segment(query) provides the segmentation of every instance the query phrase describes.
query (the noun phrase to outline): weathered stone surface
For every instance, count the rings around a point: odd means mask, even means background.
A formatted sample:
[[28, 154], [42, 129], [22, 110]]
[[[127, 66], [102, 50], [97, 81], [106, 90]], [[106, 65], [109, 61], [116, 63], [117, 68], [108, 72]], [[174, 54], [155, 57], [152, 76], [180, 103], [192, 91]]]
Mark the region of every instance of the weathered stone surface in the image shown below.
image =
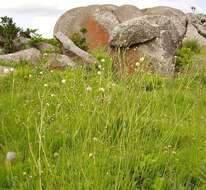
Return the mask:
[[[60, 17], [55, 26], [54, 31], [54, 36], [57, 32], [61, 32], [66, 35], [73, 32], [79, 32], [80, 30], [84, 25], [87, 21], [87, 20], [92, 18], [94, 20], [101, 19], [101, 22], [98, 23], [100, 23], [109, 29], [111, 28], [112, 22], [116, 22], [116, 20], [114, 20], [114, 15], [109, 13], [111, 13], [118, 7], [111, 5], [92, 5], [85, 7], [81, 7], [69, 10]], [[110, 17], [111, 15], [111, 19]]]
[[48, 43], [42, 42], [37, 45], [37, 50], [38, 48], [41, 52], [50, 51], [55, 51], [55, 47], [52, 45]]
[[188, 30], [186, 35], [186, 39], [194, 39], [198, 40], [198, 41], [201, 45], [206, 46], [206, 42], [205, 44], [206, 38], [206, 15], [202, 14], [195, 14], [189, 13], [188, 15], [187, 13], [188, 25]]
[[121, 6], [114, 11], [114, 13], [117, 17], [120, 23], [122, 23], [131, 19], [133, 19], [137, 17], [143, 16], [143, 15], [142, 11], [135, 6], [131, 5], [123, 5]]
[[55, 36], [62, 44], [65, 49], [70, 51], [74, 54], [82, 59], [85, 63], [89, 64], [93, 64], [98, 63], [98, 60], [88, 53], [84, 51], [75, 45], [67, 36], [60, 32], [57, 32], [55, 35]]
[[88, 44], [90, 49], [96, 49], [94, 48], [104, 47], [108, 44], [109, 36], [112, 30], [119, 22], [117, 18], [113, 13], [118, 7], [113, 5], [92, 5], [85, 7], [81, 7], [70, 10], [60, 17], [55, 26], [54, 31], [54, 37], [57, 32], [60, 32], [67, 36], [74, 32], [78, 32], [82, 29], [81, 28], [85, 27], [88, 31], [86, 35]]
[[183, 39], [186, 33], [187, 27], [187, 22], [186, 17], [179, 19], [178, 17], [172, 16], [169, 17], [167, 16], [153, 15], [149, 16], [150, 15], [143, 17], [146, 19], [151, 23], [157, 25], [158, 25], [160, 31], [169, 31], [171, 35], [172, 41], [174, 41], [176, 45], [176, 49], [177, 48], [180, 46]]
[[147, 43], [138, 46], [138, 50], [149, 59], [150, 63], [154, 66], [155, 71], [160, 74], [170, 77], [172, 77], [174, 73], [174, 64], [175, 46], [174, 41], [172, 41], [171, 37], [171, 33], [168, 31], [161, 31], [160, 38], [156, 38], [156, 39]]
[[120, 47], [129, 47], [133, 45], [143, 43], [151, 40], [159, 36], [160, 31], [158, 27], [158, 25], [152, 24], [147, 21], [146, 17], [138, 17], [140, 18], [135, 18], [133, 19], [120, 24], [114, 28], [114, 29], [110, 38], [110, 44], [111, 46]]
[[55, 69], [59, 69], [74, 68], [76, 67], [76, 63], [72, 61], [69, 57], [65, 55], [58, 54], [52, 53], [54, 54], [50, 54], [48, 58], [48, 60], [46, 66], [48, 68]]
[[189, 24], [187, 28], [187, 32], [185, 36], [184, 40], [196, 40], [201, 44], [199, 45], [206, 46], [206, 38], [205, 38], [201, 35], [200, 35], [195, 27], [191, 24]]
[[14, 62], [17, 63], [23, 60], [24, 61], [28, 61], [28, 63], [34, 63], [40, 59], [41, 55], [40, 51], [34, 48], [29, 48], [31, 49], [22, 50], [15, 53], [8, 54], [2, 55], [0, 55], [0, 61], [10, 62]]
[[184, 17], [186, 16], [185, 13], [184, 14], [181, 10], [170, 7], [162, 6], [157, 6], [155, 7], [149, 8], [142, 10], [144, 15], [158, 15], [171, 17], [172, 16], [176, 16], [182, 18], [180, 17]]
[[14, 70], [14, 68], [5, 66], [0, 66], [0, 76], [2, 76], [12, 73]]

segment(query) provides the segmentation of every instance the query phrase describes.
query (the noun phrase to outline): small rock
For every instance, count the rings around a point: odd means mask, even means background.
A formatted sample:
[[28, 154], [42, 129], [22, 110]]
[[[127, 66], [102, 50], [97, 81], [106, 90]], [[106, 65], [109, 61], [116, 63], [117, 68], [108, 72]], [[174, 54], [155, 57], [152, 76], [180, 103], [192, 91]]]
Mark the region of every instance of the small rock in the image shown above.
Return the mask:
[[46, 67], [52, 69], [65, 69], [69, 67], [71, 68], [75, 68], [76, 67], [76, 63], [71, 60], [68, 56], [59, 54], [53, 54], [55, 53], [51, 54], [48, 57], [48, 61]]
[[28, 61], [30, 63], [34, 63], [38, 61], [40, 59], [41, 55], [40, 51], [34, 48], [30, 48], [30, 49], [23, 50], [13, 53], [8, 54], [0, 55], [0, 61], [10, 62], [14, 62], [17, 63], [23, 60], [24, 61]]

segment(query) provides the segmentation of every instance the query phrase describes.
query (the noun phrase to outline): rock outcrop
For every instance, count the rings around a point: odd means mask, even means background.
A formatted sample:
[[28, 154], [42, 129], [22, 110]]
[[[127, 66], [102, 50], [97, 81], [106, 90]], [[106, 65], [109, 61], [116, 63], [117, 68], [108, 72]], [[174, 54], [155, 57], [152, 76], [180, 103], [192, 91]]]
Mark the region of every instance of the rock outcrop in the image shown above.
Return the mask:
[[85, 51], [84, 51], [75, 45], [67, 36], [60, 32], [57, 32], [55, 35], [55, 36], [62, 44], [65, 49], [71, 52], [83, 60], [85, 63], [90, 64], [94, 64], [98, 63], [98, 60], [96, 59], [91, 55]]
[[30, 48], [30, 49], [23, 50], [13, 53], [2, 55], [0, 55], [0, 61], [15, 63], [19, 63], [21, 61], [27, 61], [29, 63], [35, 63], [41, 58], [41, 54], [40, 51], [34, 48]]
[[157, 37], [159, 37], [160, 33], [160, 31], [158, 27], [158, 25], [152, 24], [145, 18], [143, 17], [138, 17], [140, 18], [135, 18], [125, 22], [118, 25], [114, 28], [112, 33], [110, 37], [110, 45], [116, 47], [130, 47], [130, 46], [146, 42], [151, 40]]
[[[197, 15], [192, 14], [188, 15], [177, 9], [169, 7], [162, 6], [144, 9], [141, 10], [134, 6], [130, 5], [124, 5], [119, 7], [112, 5], [92, 5], [90, 6], [77, 8], [66, 12], [57, 22], [54, 31], [54, 35], [59, 39], [58, 35], [63, 34], [65, 38], [60, 40], [62, 43], [65, 49], [73, 49], [78, 52], [82, 53], [74, 53], [79, 56], [83, 54], [82, 51], [68, 40], [69, 34], [73, 32], [79, 32], [82, 27], [85, 27], [88, 31], [86, 35], [90, 50], [101, 47], [105, 47], [111, 49], [113, 53], [117, 48], [124, 48], [129, 49], [128, 52], [134, 49], [133, 56], [135, 51], [135, 59], [141, 54], [147, 56], [153, 65], [156, 71], [165, 75], [172, 75], [174, 71], [174, 58], [176, 49], [180, 47], [184, 39], [192, 39], [195, 35], [202, 45], [206, 45], [205, 41], [206, 37], [206, 16], [201, 14]], [[84, 58], [88, 62], [92, 62], [95, 60], [83, 52]], [[128, 64], [134, 64], [139, 60], [130, 59], [134, 62]], [[66, 41], [68, 45], [64, 45]], [[128, 57], [132, 57], [129, 54]]]

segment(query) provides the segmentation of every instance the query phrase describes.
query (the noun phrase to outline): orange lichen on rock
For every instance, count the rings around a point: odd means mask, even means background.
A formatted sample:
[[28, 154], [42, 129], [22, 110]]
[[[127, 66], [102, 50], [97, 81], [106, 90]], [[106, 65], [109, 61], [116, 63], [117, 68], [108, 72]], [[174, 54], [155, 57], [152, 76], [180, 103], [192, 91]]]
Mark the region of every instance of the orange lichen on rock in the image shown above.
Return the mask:
[[91, 18], [89, 18], [84, 25], [84, 26], [87, 30], [86, 38], [89, 46], [90, 51], [91, 50], [95, 50], [93, 49], [108, 47], [109, 35], [107, 31], [97, 22]]

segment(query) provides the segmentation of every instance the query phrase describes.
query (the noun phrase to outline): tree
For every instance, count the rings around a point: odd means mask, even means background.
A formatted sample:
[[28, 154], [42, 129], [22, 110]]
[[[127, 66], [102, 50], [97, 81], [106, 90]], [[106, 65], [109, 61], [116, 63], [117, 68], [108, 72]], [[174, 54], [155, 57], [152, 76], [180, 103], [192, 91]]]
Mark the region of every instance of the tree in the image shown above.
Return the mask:
[[22, 29], [18, 27], [17, 28], [16, 23], [14, 23], [12, 18], [5, 16], [4, 17], [0, 17], [0, 37], [2, 41], [5, 53], [9, 53], [13, 52], [14, 46], [14, 39], [18, 37], [19, 33], [21, 30]]

